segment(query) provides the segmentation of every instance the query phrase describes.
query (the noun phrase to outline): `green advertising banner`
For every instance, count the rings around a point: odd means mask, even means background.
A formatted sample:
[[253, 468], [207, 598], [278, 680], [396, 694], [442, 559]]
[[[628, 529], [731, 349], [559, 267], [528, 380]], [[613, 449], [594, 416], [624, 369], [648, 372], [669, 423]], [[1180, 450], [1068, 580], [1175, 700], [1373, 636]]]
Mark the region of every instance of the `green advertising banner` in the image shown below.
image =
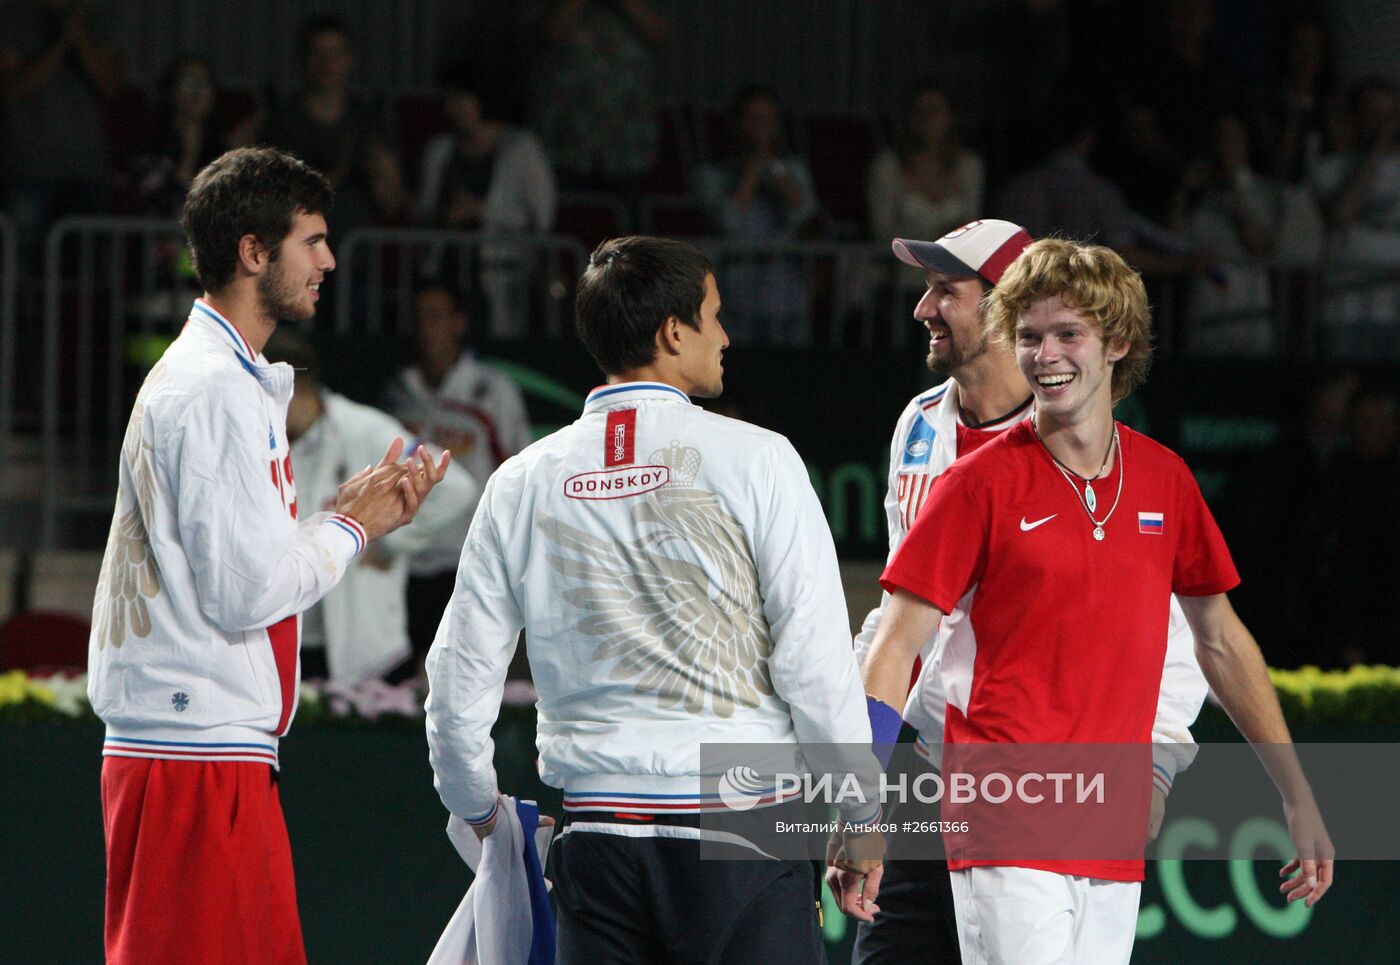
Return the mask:
[[[446, 815], [434, 792], [421, 724], [395, 723], [298, 726], [283, 744], [282, 795], [294, 852], [302, 917], [310, 961], [380, 964], [424, 962], [471, 880], [445, 835]], [[1276, 892], [1277, 871], [1288, 844], [1281, 822], [1266, 819], [1230, 828], [1171, 818], [1170, 806], [1161, 841], [1165, 853], [1181, 855], [1230, 837], [1258, 861], [1161, 860], [1149, 863], [1139, 917], [1134, 964], [1195, 962], [1227, 965], [1274, 960], [1347, 963], [1395, 962], [1393, 931], [1400, 916], [1400, 862], [1341, 861], [1334, 890], [1314, 909], [1285, 905]], [[101, 961], [104, 861], [99, 796], [101, 727], [89, 723], [0, 725], [0, 962], [10, 965], [61, 965]], [[559, 793], [540, 785], [534, 772], [533, 723], [526, 712], [508, 714], [495, 731], [501, 786], [558, 814]], [[832, 965], [847, 962], [855, 927], [828, 904], [824, 918]], [[1385, 740], [1396, 733], [1358, 728], [1328, 734], [1331, 739]]]

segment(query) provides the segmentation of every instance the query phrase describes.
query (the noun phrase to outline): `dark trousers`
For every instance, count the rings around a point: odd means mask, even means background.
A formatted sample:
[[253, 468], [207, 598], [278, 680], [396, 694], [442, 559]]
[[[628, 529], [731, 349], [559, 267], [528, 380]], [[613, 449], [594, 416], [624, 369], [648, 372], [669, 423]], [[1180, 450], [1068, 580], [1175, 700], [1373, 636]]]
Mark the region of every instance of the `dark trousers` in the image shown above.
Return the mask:
[[953, 900], [947, 863], [942, 860], [886, 860], [877, 900], [880, 909], [873, 923], [860, 923], [852, 956], [852, 965], [901, 965], [906, 962], [928, 965], [957, 965], [961, 962]]
[[456, 585], [455, 569], [429, 576], [412, 576], [407, 582], [405, 597], [412, 654], [401, 666], [385, 675], [388, 682], [395, 683], [412, 678], [418, 671], [434, 639]]
[[815, 866], [809, 861], [753, 860], [736, 853], [735, 860], [700, 859], [700, 841], [662, 837], [630, 837], [580, 829], [577, 823], [555, 839], [550, 854], [548, 875], [553, 882], [558, 919], [557, 962], [561, 965], [768, 965], [824, 965], [826, 959], [817, 915]]

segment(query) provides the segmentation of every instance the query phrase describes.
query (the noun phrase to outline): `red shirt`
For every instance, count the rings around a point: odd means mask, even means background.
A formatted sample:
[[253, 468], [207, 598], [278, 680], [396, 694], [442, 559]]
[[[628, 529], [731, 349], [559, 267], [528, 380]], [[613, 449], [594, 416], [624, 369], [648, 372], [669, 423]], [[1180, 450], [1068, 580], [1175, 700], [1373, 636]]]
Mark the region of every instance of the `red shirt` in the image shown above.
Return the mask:
[[[1125, 472], [1121, 498], [1100, 542], [1071, 484], [1063, 477], [1027, 422], [1015, 425], [942, 473], [925, 507], [881, 579], [886, 590], [907, 589], [948, 613], [959, 605], [970, 615], [970, 643], [942, 655], [941, 671], [948, 696], [945, 743], [1149, 743], [1164, 661], [1171, 593], [1193, 597], [1224, 592], [1238, 584], [1238, 576], [1221, 535], [1186, 464], [1170, 450], [1120, 424], [1121, 456], [1110, 475], [1096, 484], [1099, 520], [1112, 506], [1120, 472]], [[1084, 869], [1054, 868], [1062, 873], [1135, 880]]]

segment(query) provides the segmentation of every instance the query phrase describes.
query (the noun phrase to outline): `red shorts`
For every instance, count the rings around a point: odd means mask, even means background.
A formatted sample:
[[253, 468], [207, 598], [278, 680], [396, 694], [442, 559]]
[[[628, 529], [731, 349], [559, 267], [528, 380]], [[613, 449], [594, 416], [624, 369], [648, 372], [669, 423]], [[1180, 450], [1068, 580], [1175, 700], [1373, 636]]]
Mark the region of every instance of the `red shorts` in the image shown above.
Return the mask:
[[304, 965], [306, 960], [297, 906], [290, 848], [272, 768], [260, 763], [183, 761], [105, 757], [102, 772], [102, 798], [107, 854], [105, 947], [108, 965], [143, 965], [176, 961], [190, 965]]

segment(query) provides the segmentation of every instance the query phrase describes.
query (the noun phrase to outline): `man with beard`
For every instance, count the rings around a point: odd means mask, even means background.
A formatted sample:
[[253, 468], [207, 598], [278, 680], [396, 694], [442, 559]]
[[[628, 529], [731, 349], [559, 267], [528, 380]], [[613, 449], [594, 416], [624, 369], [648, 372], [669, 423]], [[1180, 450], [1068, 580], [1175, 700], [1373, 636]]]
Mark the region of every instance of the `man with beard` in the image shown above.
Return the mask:
[[[889, 484], [885, 501], [891, 559], [915, 521], [937, 477], [955, 461], [1031, 416], [1033, 395], [1008, 345], [988, 339], [981, 302], [1032, 239], [1023, 227], [1006, 221], [986, 219], [962, 226], [934, 242], [894, 239], [893, 251], [902, 262], [927, 272], [927, 290], [913, 313], [930, 334], [927, 366], [948, 380], [913, 397], [898, 421], [891, 445]], [[913, 961], [959, 962], [958, 938], [946, 862], [939, 860], [893, 860], [885, 862], [879, 887], [878, 917], [862, 911], [853, 960], [860, 965]], [[1189, 730], [1207, 690], [1193, 651], [1193, 641], [1181, 610], [1173, 601], [1162, 690], [1154, 723], [1154, 784], [1151, 833], [1157, 832], [1174, 775], [1191, 762], [1195, 750]], [[960, 627], [951, 618], [924, 644], [901, 719], [918, 732], [916, 752], [936, 768], [940, 763], [946, 698], [935, 660]], [[880, 605], [869, 613], [855, 641], [858, 662], [864, 663], [876, 629], [891, 597], [885, 592]], [[827, 879], [837, 889], [838, 877], [832, 868]]]
[[314, 315], [320, 284], [334, 266], [324, 215], [332, 200], [328, 182], [300, 160], [270, 149], [240, 149], [219, 157], [197, 175], [185, 202], [183, 222], [204, 296], [195, 302], [186, 326], [147, 377], [137, 397], [122, 447], [116, 505], [94, 605], [89, 657], [89, 697], [106, 726], [101, 796], [107, 847], [106, 961], [122, 965], [176, 960], [202, 963], [305, 962], [290, 851], [278, 793], [278, 743], [295, 713], [299, 682], [300, 614], [334, 586], [370, 541], [409, 522], [448, 467], [447, 453], [436, 466], [423, 448], [401, 465], [402, 439], [393, 439], [378, 466], [363, 469], [340, 486], [333, 509], [300, 519], [285, 423], [294, 377], [289, 364], [270, 364], [260, 352], [280, 320], [307, 321]]
[[[1223, 539], [1186, 464], [1169, 450], [1114, 420], [1112, 407], [1143, 381], [1151, 353], [1151, 318], [1141, 277], [1109, 248], [1045, 238], [1026, 247], [983, 301], [994, 339], [1014, 344], [1015, 362], [1035, 395], [1035, 413], [945, 470], [881, 579], [891, 595], [862, 666], [868, 701], [890, 708], [903, 704], [915, 658], [945, 622], [961, 626], [938, 652], [946, 699], [944, 758], [950, 772], [963, 774], [973, 748], [999, 748], [1003, 765], [1014, 745], [1077, 745], [1133, 745], [1147, 742], [1162, 684], [1171, 597], [1175, 594], [1194, 635], [1197, 657], [1212, 689], [1277, 784], [1297, 857], [1282, 870], [1281, 892], [1312, 907], [1331, 886], [1334, 850], [1297, 756], [1257, 644], [1234, 613], [1226, 595], [1239, 581]], [[963, 963], [1128, 963], [1131, 954], [1144, 869], [1140, 832], [1121, 823], [1138, 789], [1131, 777], [1113, 781], [1113, 793], [1072, 812], [1018, 787], [1018, 805], [1008, 815], [989, 832], [975, 819], [992, 813], [980, 808], [949, 855]], [[878, 894], [879, 878], [858, 889], [844, 870], [843, 908], [858, 912]], [[1040, 850], [1047, 823], [1071, 834]]]

